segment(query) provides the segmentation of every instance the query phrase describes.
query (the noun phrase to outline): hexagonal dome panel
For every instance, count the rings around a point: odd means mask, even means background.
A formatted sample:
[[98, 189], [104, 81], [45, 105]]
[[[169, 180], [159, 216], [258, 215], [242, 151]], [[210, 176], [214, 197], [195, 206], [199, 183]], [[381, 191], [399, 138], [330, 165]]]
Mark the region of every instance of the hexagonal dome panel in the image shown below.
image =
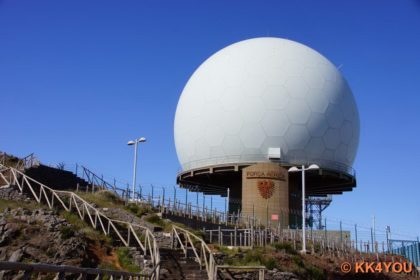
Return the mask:
[[294, 124], [306, 124], [309, 120], [309, 119], [311, 112], [310, 108], [308, 106], [304, 100], [301, 100], [291, 99], [287, 108], [286, 109], [287, 115], [289, 119], [290, 122]]
[[275, 136], [280, 137], [284, 136], [286, 132], [290, 125], [290, 124], [285, 113], [281, 111], [277, 111], [272, 110], [268, 111], [267, 111], [263, 118], [261, 122], [263, 129], [264, 129], [267, 136]]
[[179, 160], [184, 169], [204, 167], [215, 164], [260, 161], [267, 161], [267, 149], [272, 146], [281, 148], [281, 156], [283, 160], [298, 163], [314, 162], [324, 167], [328, 161], [351, 166], [356, 155], [359, 138], [359, 116], [354, 98], [347, 83], [339, 71], [324, 57], [308, 47], [293, 41], [277, 38], [257, 38], [239, 42], [224, 48], [207, 59], [193, 74], [186, 85], [179, 100], [175, 116], [174, 129], [175, 145]]
[[261, 145], [266, 137], [265, 131], [263, 129], [258, 123], [248, 123], [248, 125], [243, 126], [240, 133], [240, 138], [242, 142], [246, 148], [252, 148], [259, 149]]
[[288, 145], [289, 149], [299, 149], [303, 150], [310, 139], [311, 138], [307, 129], [304, 125], [296, 125], [292, 124], [288, 129], [284, 137]]

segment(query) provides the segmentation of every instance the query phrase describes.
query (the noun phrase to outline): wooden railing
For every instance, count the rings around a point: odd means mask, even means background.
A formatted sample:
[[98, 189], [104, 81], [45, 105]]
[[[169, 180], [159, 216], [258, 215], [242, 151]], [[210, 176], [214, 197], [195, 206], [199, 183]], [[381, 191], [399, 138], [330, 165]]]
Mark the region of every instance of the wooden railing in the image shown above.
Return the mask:
[[[145, 256], [150, 256], [153, 265], [153, 269], [149, 276], [150, 279], [159, 279], [160, 261], [159, 249], [155, 238], [152, 232], [146, 227], [136, 224], [118, 220], [112, 219], [108, 217], [89, 203], [73, 192], [67, 191], [61, 191], [55, 190], [31, 178], [20, 171], [12, 167], [6, 167], [0, 164], [1, 174], [2, 179], [6, 181], [9, 185], [16, 185], [21, 192], [28, 191], [38, 203], [46, 203], [50, 209], [54, 207], [60, 207], [68, 212], [72, 211], [78, 214], [79, 218], [88, 222], [93, 228], [101, 230], [106, 235], [114, 234], [125, 246], [139, 246]], [[4, 175], [8, 171], [8, 178]]]
[[[135, 273], [103, 269], [91, 268], [83, 268], [71, 266], [43, 264], [33, 264], [14, 262], [0, 262], [0, 271], [20, 271], [24, 271], [23, 277], [20, 279], [32, 279], [32, 277], [38, 277], [35, 279], [43, 279], [39, 277], [45, 277], [49, 275], [55, 275], [54, 279], [61, 280], [67, 279], [66, 276], [79, 277], [76, 279], [86, 279], [90, 276], [94, 276], [96, 280], [105, 277], [109, 277], [110, 280], [118, 279], [123, 280], [123, 279], [136, 280], [150, 279], [149, 275], [142, 273]], [[4, 276], [0, 272], [0, 277]]]
[[194, 255], [195, 260], [199, 263], [200, 267], [204, 266], [207, 272], [208, 278], [209, 280], [215, 279], [215, 260], [212, 252], [204, 240], [189, 231], [174, 225], [173, 225], [171, 233], [171, 245], [173, 249], [177, 248], [181, 248], [187, 258], [188, 254], [188, 249], [191, 249]]
[[214, 280], [218, 279], [219, 272], [224, 271], [228, 273], [232, 271], [251, 272], [258, 271], [258, 280], [264, 280], [264, 272], [266, 268], [263, 266], [241, 266], [221, 265], [217, 265], [214, 257], [213, 253], [204, 240], [196, 235], [187, 230], [174, 225], [173, 225], [171, 233], [171, 244], [173, 249], [180, 248], [184, 253], [186, 258], [188, 255], [188, 250], [192, 251], [193, 254], [193, 258], [197, 261], [200, 266], [205, 268], [208, 276], [208, 280]]

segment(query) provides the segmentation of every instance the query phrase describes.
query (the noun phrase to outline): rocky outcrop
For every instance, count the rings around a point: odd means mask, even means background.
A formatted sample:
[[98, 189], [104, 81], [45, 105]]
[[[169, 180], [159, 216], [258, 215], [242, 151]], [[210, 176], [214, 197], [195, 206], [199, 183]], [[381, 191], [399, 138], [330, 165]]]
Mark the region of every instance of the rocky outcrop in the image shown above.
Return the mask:
[[21, 194], [18, 189], [17, 187], [7, 187], [5, 188], [0, 188], [0, 199], [8, 200], [21, 201], [30, 201], [31, 199], [24, 194]]
[[42, 208], [31, 210], [21, 208], [13, 209], [6, 208], [0, 215], [0, 261], [9, 261], [20, 262], [24, 261], [44, 263], [84, 266], [94, 266], [94, 264], [87, 254], [88, 244], [81, 234], [77, 231], [73, 230], [72, 226], [64, 219], [55, 214], [53, 211], [42, 209]]

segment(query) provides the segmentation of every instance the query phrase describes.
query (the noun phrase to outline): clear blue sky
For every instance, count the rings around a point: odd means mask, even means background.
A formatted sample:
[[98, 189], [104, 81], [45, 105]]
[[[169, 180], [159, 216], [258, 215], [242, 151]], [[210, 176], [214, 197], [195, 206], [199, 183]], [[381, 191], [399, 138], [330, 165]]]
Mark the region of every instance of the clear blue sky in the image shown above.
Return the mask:
[[0, 150], [22, 156], [34, 151], [45, 163], [82, 163], [107, 175], [129, 180], [132, 174], [132, 148], [125, 145], [128, 139], [144, 135], [149, 141], [140, 148], [139, 182], [173, 185], [179, 168], [173, 141], [173, 119], [178, 98], [190, 75], [209, 56], [221, 48], [237, 41], [259, 36], [276, 36], [299, 41], [319, 51], [340, 67], [355, 95], [361, 118], [361, 134], [359, 150], [354, 167], [357, 171], [358, 185], [354, 192], [338, 197], [327, 211], [328, 216], [370, 225], [372, 215], [376, 215], [379, 227], [389, 224], [395, 229], [415, 236], [420, 234], [420, 94], [420, 1], [125, 1], [24, 1], [0, 0]]

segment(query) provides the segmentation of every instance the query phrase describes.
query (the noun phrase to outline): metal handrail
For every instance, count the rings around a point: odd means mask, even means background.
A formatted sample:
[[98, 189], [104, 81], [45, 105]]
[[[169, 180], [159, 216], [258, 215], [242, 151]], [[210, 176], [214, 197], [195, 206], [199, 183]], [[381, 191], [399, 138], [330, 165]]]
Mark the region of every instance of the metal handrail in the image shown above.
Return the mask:
[[32, 153], [20, 159], [17, 164], [15, 168], [19, 170], [24, 170], [30, 168], [34, 166], [39, 165], [39, 162], [37, 158], [34, 154], [35, 153]]
[[10, 155], [4, 152], [0, 152], [0, 164], [4, 165], [5, 167], [7, 159], [13, 159], [18, 162], [13, 166], [17, 169], [22, 170], [23, 170], [39, 164], [39, 162], [36, 156], [32, 153], [28, 155], [23, 158], [19, 158], [12, 155]]
[[[125, 246], [129, 247], [131, 239], [139, 246], [145, 255], [150, 255], [154, 268], [150, 275], [150, 279], [159, 279], [160, 259], [159, 249], [155, 238], [152, 232], [146, 227], [136, 224], [110, 218], [87, 202], [75, 193], [68, 191], [61, 191], [55, 190], [37, 181], [18, 170], [12, 167], [6, 167], [0, 164], [0, 167], [4, 167], [3, 172], [10, 170], [8, 181], [5, 175], [2, 176], [9, 185], [16, 185], [22, 193], [26, 185], [36, 201], [40, 203], [44, 200], [50, 209], [54, 207], [55, 200], [57, 200], [62, 208], [68, 212], [75, 211], [83, 221], [86, 216], [92, 227], [101, 229], [105, 235], [110, 235], [112, 232], [115, 233]], [[127, 238], [124, 238], [116, 225], [124, 226], [122, 227], [127, 230]], [[143, 243], [136, 230], [136, 229], [141, 231], [145, 235]], [[68, 205], [60, 196], [60, 194], [68, 197]], [[34, 185], [38, 185], [39, 190], [36, 190]]]
[[[214, 257], [213, 253], [204, 240], [193, 233], [183, 228], [173, 225], [171, 233], [171, 245], [174, 249], [178, 244], [187, 258], [188, 249], [192, 250], [194, 254], [194, 258], [198, 263], [201, 267], [205, 267], [209, 280], [217, 280], [218, 270], [243, 270], [247, 271], [258, 270], [259, 272], [259, 278], [257, 279], [263, 280], [265, 267], [263, 266], [241, 266], [221, 265], [217, 265]], [[184, 243], [180, 236], [184, 237]], [[196, 247], [198, 244], [198, 248]]]
[[[98, 176], [97, 174], [86, 167], [82, 165], [76, 164], [76, 171], [74, 175], [79, 176], [78, 168], [80, 167], [82, 171], [81, 172], [81, 178], [85, 180], [87, 180], [88, 184], [112, 191], [113, 192], [124, 200], [129, 198], [131, 192], [128, 186], [128, 184], [126, 188], [117, 187], [116, 182], [114, 178], [114, 184], [110, 183], [102, 177]], [[135, 197], [140, 198], [142, 198], [141, 192], [135, 192]]]

